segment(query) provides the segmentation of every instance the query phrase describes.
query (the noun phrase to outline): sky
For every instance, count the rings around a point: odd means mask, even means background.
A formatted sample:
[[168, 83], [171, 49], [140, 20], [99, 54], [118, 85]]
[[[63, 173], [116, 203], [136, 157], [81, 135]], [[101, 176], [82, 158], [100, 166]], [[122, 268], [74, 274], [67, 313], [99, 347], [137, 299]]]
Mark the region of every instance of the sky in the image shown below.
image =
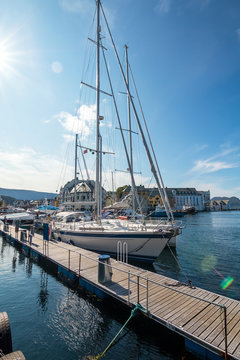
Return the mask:
[[[124, 46], [128, 46], [129, 61], [165, 186], [170, 187], [194, 187], [198, 190], [210, 190], [211, 196], [240, 196], [240, 1], [234, 0], [103, 0], [102, 4], [124, 69], [125, 69]], [[95, 73], [96, 45], [87, 38], [95, 39], [95, 0], [53, 0], [49, 1], [31, 0], [0, 0], [0, 160], [0, 187], [55, 192], [74, 176], [74, 158], [75, 136], [77, 132], [82, 146], [95, 150], [95, 90], [81, 83], [81, 81], [95, 87]], [[121, 138], [111, 97], [102, 93], [100, 100], [101, 113], [104, 117], [100, 127], [104, 151], [115, 153], [103, 155], [103, 186], [108, 190], [130, 183], [129, 174], [125, 171], [128, 167], [120, 142]], [[133, 162], [137, 185], [155, 186], [141, 144], [141, 136], [133, 122]], [[123, 128], [128, 128], [127, 111], [127, 99], [116, 59], [108, 59], [107, 64], [114, 83], [115, 96], [117, 100]], [[105, 23], [102, 21], [102, 37], [106, 55], [114, 55]], [[89, 150], [84, 156], [90, 177], [94, 179], [95, 157]], [[79, 156], [79, 178], [86, 177], [82, 156]], [[101, 77], [100, 90], [110, 93], [109, 83]], [[100, 58], [101, 73], [106, 77], [104, 61]], [[129, 132], [125, 131], [127, 145]], [[132, 100], [137, 103], [136, 92]], [[131, 78], [130, 89], [134, 88]]]

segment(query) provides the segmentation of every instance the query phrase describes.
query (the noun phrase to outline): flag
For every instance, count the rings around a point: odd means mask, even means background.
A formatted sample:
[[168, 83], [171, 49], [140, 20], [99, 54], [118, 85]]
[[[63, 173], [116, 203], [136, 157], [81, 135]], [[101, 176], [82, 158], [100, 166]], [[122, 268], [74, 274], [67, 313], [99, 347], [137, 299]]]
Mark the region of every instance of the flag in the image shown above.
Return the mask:
[[88, 151], [86, 148], [83, 152], [83, 154], [86, 154]]

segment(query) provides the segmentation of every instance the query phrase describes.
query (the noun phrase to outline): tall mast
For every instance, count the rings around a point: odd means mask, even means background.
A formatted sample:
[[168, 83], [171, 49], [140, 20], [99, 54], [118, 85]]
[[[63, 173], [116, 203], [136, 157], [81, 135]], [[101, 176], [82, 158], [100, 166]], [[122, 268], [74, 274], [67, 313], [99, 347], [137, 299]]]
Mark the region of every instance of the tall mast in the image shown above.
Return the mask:
[[[153, 161], [144, 133], [137, 113], [136, 108], [130, 93], [128, 83], [127, 85], [126, 77], [123, 70], [119, 57], [113, 38], [110, 30], [103, 8], [102, 11], [111, 40], [114, 50], [119, 66], [125, 85], [130, 96], [129, 97], [131, 104], [138, 126], [143, 142], [150, 165], [152, 173], [156, 181], [157, 186], [160, 194], [162, 193], [161, 186], [156, 168]], [[169, 220], [173, 221], [168, 206], [165, 207], [165, 208]]]
[[[129, 132], [129, 147], [130, 161], [130, 165], [133, 173], [133, 163], [132, 144], [132, 137], [131, 122], [131, 118], [130, 99], [130, 95], [128, 90], [127, 93], [127, 100], [128, 114]], [[125, 52], [126, 70], [126, 79], [128, 87], [129, 89], [129, 74], [128, 55], [128, 47], [129, 46], [125, 45]], [[133, 186], [134, 186], [132, 181], [131, 180], [131, 184], [132, 202], [132, 217], [136, 216], [135, 215], [135, 203]]]
[[75, 147], [75, 167], [74, 182], [74, 210], [76, 210], [76, 202], [77, 198], [76, 193], [77, 177], [77, 146], [78, 138], [78, 134], [76, 134]]
[[100, 222], [100, 148], [99, 144], [100, 142], [99, 121], [99, 117], [100, 95], [100, 34], [101, 30], [100, 21], [100, 0], [96, 0], [97, 12], [97, 36], [96, 59], [96, 178], [95, 191], [96, 213], [96, 218], [97, 222]]

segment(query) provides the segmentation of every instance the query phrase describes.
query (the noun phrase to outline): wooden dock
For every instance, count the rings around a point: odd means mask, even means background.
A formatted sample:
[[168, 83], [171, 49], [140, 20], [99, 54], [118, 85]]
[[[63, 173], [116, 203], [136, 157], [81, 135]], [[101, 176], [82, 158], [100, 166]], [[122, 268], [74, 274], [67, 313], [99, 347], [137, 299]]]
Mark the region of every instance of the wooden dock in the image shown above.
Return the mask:
[[32, 256], [36, 258], [44, 258], [56, 265], [58, 273], [75, 281], [100, 297], [110, 296], [127, 305], [132, 307], [138, 303], [146, 309], [145, 315], [175, 332], [183, 336], [190, 349], [195, 349], [203, 359], [213, 358], [212, 355], [220, 358], [240, 360], [240, 302], [203, 289], [187, 286], [174, 280], [140, 268], [111, 259], [112, 280], [105, 283], [98, 282], [99, 254], [75, 247], [69, 244], [43, 240], [41, 235], [35, 234], [30, 245], [29, 240], [21, 241], [21, 231], [15, 234], [15, 228], [9, 225], [6, 230], [1, 223], [0, 230], [13, 242], [20, 243], [25, 250]]

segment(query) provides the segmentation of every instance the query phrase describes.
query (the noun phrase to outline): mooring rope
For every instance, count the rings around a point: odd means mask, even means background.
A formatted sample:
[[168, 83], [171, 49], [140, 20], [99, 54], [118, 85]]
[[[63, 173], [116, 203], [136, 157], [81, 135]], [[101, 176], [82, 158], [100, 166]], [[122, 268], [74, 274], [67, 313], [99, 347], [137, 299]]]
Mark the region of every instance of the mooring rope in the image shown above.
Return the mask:
[[[182, 271], [183, 275], [185, 278], [187, 282], [187, 284], [181, 282], [177, 282], [179, 283], [173, 285], [172, 283], [171, 286], [179, 286], [186, 285], [190, 287], [191, 288], [196, 288], [193, 285], [191, 280], [190, 280], [185, 272], [181, 266], [181, 265], [178, 260], [176, 256], [174, 254], [169, 244], [167, 242], [167, 245], [171, 253], [171, 254], [175, 260], [177, 264], [178, 265], [180, 270]], [[167, 285], [169, 285], [168, 283]]]
[[146, 312], [146, 310], [142, 305], [138, 304], [137, 304], [134, 309], [132, 309], [130, 317], [127, 320], [119, 331], [106, 348], [101, 354], [97, 355], [94, 359], [101, 359], [106, 353], [113, 344], [116, 339], [120, 334], [126, 326], [131, 319], [135, 314], [136, 311], [139, 310]]

